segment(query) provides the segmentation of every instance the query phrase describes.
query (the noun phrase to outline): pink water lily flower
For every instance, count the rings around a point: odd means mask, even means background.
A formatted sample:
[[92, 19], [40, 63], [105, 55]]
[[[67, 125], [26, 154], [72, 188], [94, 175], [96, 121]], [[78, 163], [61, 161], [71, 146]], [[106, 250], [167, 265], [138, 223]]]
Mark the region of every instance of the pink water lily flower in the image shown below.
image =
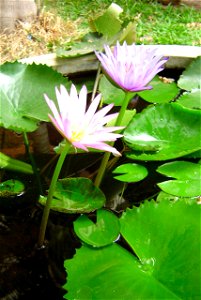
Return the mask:
[[108, 45], [104, 45], [105, 53], [95, 52], [95, 53], [101, 64], [104, 70], [112, 80], [115, 84], [125, 91], [136, 92], [153, 88], [147, 85], [154, 77], [157, 73], [163, 70], [165, 62], [168, 60], [161, 55], [157, 54], [157, 48], [153, 48], [142, 45], [135, 46], [135, 44], [129, 45], [125, 42], [121, 46], [118, 41], [112, 50]]
[[122, 137], [122, 135], [117, 133], [112, 132], [124, 128], [122, 127], [105, 127], [104, 125], [117, 116], [116, 114], [105, 115], [110, 111], [113, 106], [113, 104], [108, 105], [97, 111], [101, 99], [101, 95], [96, 96], [87, 110], [87, 90], [86, 86], [83, 86], [79, 94], [78, 93], [75, 86], [72, 84], [69, 94], [63, 85], [60, 86], [60, 90], [56, 88], [56, 94], [58, 105], [58, 109], [53, 101], [49, 99], [47, 95], [44, 95], [47, 103], [52, 112], [53, 115], [48, 115], [53, 124], [63, 137], [67, 139], [74, 147], [88, 151], [88, 147], [113, 153], [116, 156], [121, 155], [116, 149], [104, 142], [114, 142], [118, 138]]

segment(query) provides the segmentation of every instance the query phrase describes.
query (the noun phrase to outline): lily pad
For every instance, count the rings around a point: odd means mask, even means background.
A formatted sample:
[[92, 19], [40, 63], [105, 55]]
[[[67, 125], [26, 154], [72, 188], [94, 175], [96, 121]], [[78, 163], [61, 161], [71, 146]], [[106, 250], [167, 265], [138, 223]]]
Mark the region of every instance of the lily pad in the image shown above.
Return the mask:
[[23, 192], [25, 188], [24, 184], [21, 181], [17, 180], [12, 179], [5, 181], [1, 183], [0, 184], [0, 196], [3, 197], [8, 197], [18, 195]]
[[197, 110], [189, 110], [176, 103], [168, 103], [164, 104], [151, 105], [140, 113], [137, 113], [124, 132], [124, 140], [131, 150], [127, 155], [129, 158], [137, 160], [165, 160], [180, 157], [192, 153], [201, 149], [200, 137], [201, 127], [201, 112]]
[[6, 62], [1, 66], [0, 79], [1, 107], [0, 122], [0, 126], [20, 132], [24, 131], [26, 132], [30, 132], [35, 130], [39, 121], [49, 121], [48, 117], [49, 109], [44, 99], [44, 93], [47, 93], [50, 98], [55, 99], [55, 86], [62, 84], [69, 87], [69, 82], [60, 73], [45, 65], [35, 65], [37, 64], [28, 65], [17, 62], [12, 63]]
[[127, 182], [137, 182], [143, 180], [148, 174], [148, 170], [143, 166], [138, 164], [130, 163], [126, 163], [128, 164], [123, 164], [119, 166], [113, 170], [113, 174], [121, 174], [119, 175], [115, 175], [114, 178], [120, 181]]
[[172, 195], [162, 191], [160, 191], [156, 199], [157, 202], [160, 202], [165, 200], [165, 201], [169, 200], [167, 201], [184, 201], [189, 204], [191, 204], [193, 202], [197, 202], [199, 199], [199, 197], [181, 197]]
[[187, 92], [182, 95], [177, 99], [177, 103], [178, 103], [187, 108], [194, 109], [201, 109], [201, 89], [197, 89], [195, 90], [194, 90], [189, 93], [187, 93]]
[[183, 72], [178, 81], [178, 86], [182, 89], [189, 91], [193, 90], [194, 89], [201, 89], [200, 71], [201, 61], [201, 56], [197, 58], [183, 71]]
[[[105, 75], [102, 75], [100, 80], [99, 87], [99, 91], [100, 91], [102, 95], [102, 99], [103, 103], [107, 104], [114, 103], [115, 106], [121, 106], [124, 100], [125, 96], [125, 92], [111, 83], [107, 78]], [[135, 94], [136, 93], [130, 93], [130, 99], [132, 99]]]
[[200, 180], [201, 176], [201, 165], [199, 164], [194, 163], [186, 161], [176, 161], [168, 163], [167, 163], [161, 166], [156, 171], [164, 175], [175, 178], [177, 180], [170, 180], [162, 182], [157, 184], [163, 191], [172, 195], [178, 196], [181, 197], [193, 197], [200, 196], [201, 194], [201, 184]]
[[[200, 285], [200, 223], [200, 213], [201, 207], [194, 203], [190, 205], [180, 201], [175, 202], [165, 201], [158, 203], [146, 201], [142, 206], [127, 210], [120, 219], [121, 227], [121, 233], [129, 245], [126, 249], [116, 243], [102, 248], [94, 248], [83, 245], [76, 253], [73, 259], [65, 260], [64, 264], [68, 275], [68, 279], [64, 287], [69, 292], [63, 297], [66, 299], [78, 299], [82, 300], [87, 299], [113, 299], [117, 300], [128, 299], [194, 299], [198, 300], [201, 296]], [[191, 250], [189, 254], [189, 245], [191, 245]], [[79, 278], [79, 284], [77, 284], [77, 278]]]
[[106, 42], [104, 38], [102, 38], [95, 36], [92, 39], [92, 33], [88, 41], [86, 37], [85, 40], [80, 40], [82, 41], [72, 43], [66, 46], [68, 47], [64, 48], [58, 48], [56, 51], [57, 56], [66, 58], [77, 57], [91, 53], [92, 53], [96, 50], [102, 50], [103, 48], [104, 43]]
[[96, 215], [97, 213], [97, 219], [95, 223], [92, 221], [85, 215], [80, 216], [74, 223], [74, 228], [75, 232], [79, 238], [87, 244], [88, 244], [94, 247], [102, 247], [108, 245], [112, 243], [118, 238], [120, 231], [120, 225], [119, 220], [113, 213], [106, 210], [100, 209], [101, 210], [97, 210]]
[[164, 103], [172, 101], [177, 95], [179, 91], [179, 90], [176, 83], [174, 81], [170, 82], [166, 81], [162, 81], [159, 76], [155, 76], [154, 79], [148, 84], [153, 87], [152, 88], [151, 90], [146, 90], [138, 93], [139, 96], [148, 102], [155, 103]]
[[[102, 191], [92, 183], [92, 181], [87, 178], [68, 178], [60, 179], [57, 183], [52, 202], [51, 207], [52, 210], [64, 213], [88, 213], [100, 208], [103, 206], [106, 200], [104, 195]], [[46, 202], [46, 197], [40, 195], [39, 203], [45, 206]]]

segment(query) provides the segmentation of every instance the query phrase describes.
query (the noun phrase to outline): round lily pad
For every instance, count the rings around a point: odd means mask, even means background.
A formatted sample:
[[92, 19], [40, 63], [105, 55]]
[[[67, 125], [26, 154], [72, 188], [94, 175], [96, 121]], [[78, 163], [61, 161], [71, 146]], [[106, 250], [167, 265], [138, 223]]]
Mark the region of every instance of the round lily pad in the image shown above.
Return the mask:
[[198, 89], [194, 90], [189, 93], [185, 93], [178, 98], [177, 103], [178, 103], [185, 107], [192, 109], [201, 109], [201, 101], [200, 97], [201, 93], [201, 89]]
[[120, 225], [118, 217], [116, 217], [113, 213], [106, 210], [101, 209], [97, 211], [97, 219], [95, 223], [91, 220], [85, 215], [80, 216], [74, 223], [74, 229], [78, 237], [87, 244], [88, 244], [95, 247], [100, 247], [108, 245], [112, 243], [118, 238], [120, 230]]
[[200, 137], [201, 123], [201, 112], [197, 110], [189, 110], [176, 103], [167, 103], [163, 104], [151, 105], [140, 113], [137, 113], [124, 132], [124, 140], [130, 149], [127, 153], [127, 156], [132, 159], [139, 160], [165, 160], [180, 157], [194, 152], [201, 149]]
[[176, 96], [178, 94], [179, 90], [175, 82], [173, 80], [172, 82], [167, 80], [167, 82], [161, 80], [159, 76], [155, 76], [154, 79], [148, 84], [153, 87], [152, 88], [151, 90], [146, 90], [138, 93], [139, 96], [148, 102], [155, 103], [164, 103], [172, 101]]
[[161, 166], [157, 169], [157, 173], [158, 172], [169, 177], [171, 177], [175, 178], [174, 180], [170, 180], [162, 182], [157, 184], [163, 191], [172, 195], [178, 196], [181, 197], [196, 197], [201, 195], [201, 186], [200, 181], [201, 169], [201, 165], [199, 164], [194, 163], [186, 161], [176, 161], [168, 163], [167, 163]]
[[24, 190], [25, 189], [25, 185], [20, 181], [18, 180], [11, 179], [0, 183], [0, 197], [8, 197], [17, 195], [21, 194]]
[[[87, 178], [68, 178], [60, 179], [57, 183], [53, 199], [51, 205], [52, 210], [64, 213], [86, 213], [91, 212], [102, 207], [106, 201], [105, 196], [101, 190], [92, 183], [92, 181]], [[40, 195], [39, 203], [45, 206], [46, 202], [46, 197]]]
[[139, 207], [134, 207], [126, 211], [120, 219], [121, 227], [121, 233], [128, 244], [125, 248], [117, 243], [113, 243], [105, 247], [95, 248], [84, 245], [78, 250], [73, 258], [65, 260], [64, 265], [68, 274], [67, 282], [63, 287], [69, 292], [63, 297], [68, 300], [75, 299], [95, 299], [99, 300], [108, 299], [122, 300], [123, 299], [161, 299], [198, 299], [201, 297], [200, 284], [200, 212], [201, 207], [195, 203], [188, 204], [183, 201], [172, 202], [168, 200], [158, 203], [151, 201], [147, 201]]
[[200, 71], [201, 60], [201, 56], [199, 57], [197, 57], [183, 72], [180, 77], [178, 81], [178, 86], [182, 89], [189, 91], [191, 91], [194, 89], [199, 89], [201, 88]]
[[120, 181], [127, 182], [137, 182], [143, 180], [148, 174], [148, 170], [143, 166], [138, 164], [132, 163], [128, 163], [119, 166], [113, 170], [113, 174], [118, 174], [114, 176], [114, 178]]

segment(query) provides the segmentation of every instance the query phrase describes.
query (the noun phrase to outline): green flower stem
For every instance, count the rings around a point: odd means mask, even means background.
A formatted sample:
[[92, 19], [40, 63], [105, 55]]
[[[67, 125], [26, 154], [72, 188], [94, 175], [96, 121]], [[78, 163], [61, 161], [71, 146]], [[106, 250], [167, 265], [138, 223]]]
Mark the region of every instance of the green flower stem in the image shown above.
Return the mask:
[[100, 79], [101, 65], [100, 63], [99, 63], [97, 72], [95, 81], [93, 90], [91, 100], [92, 102], [94, 100], [97, 90], [99, 81]]
[[63, 164], [67, 154], [71, 146], [72, 145], [67, 142], [62, 152], [61, 153], [59, 158], [55, 169], [53, 175], [50, 186], [47, 198], [46, 205], [45, 205], [42, 218], [41, 223], [39, 234], [38, 242], [38, 246], [39, 248], [43, 246], [44, 242], [46, 229], [48, 221], [50, 211], [51, 207], [51, 203], [53, 198], [53, 196], [58, 178]]
[[[98, 173], [95, 179], [95, 183], [94, 181], [95, 186], [99, 187], [102, 181], [110, 156], [110, 152], [106, 152], [104, 155], [99, 168]], [[117, 119], [115, 123], [115, 126], [121, 126], [122, 120], [124, 116], [126, 110], [130, 99], [130, 92], [126, 92], [125, 94], [125, 98], [124, 99], [118, 115]], [[114, 142], [109, 144], [112, 146], [114, 145]]]
[[32, 167], [37, 183], [39, 189], [39, 193], [41, 194], [43, 193], [42, 188], [42, 186], [39, 173], [33, 156], [31, 152], [30, 151], [30, 147], [28, 137], [26, 133], [27, 132], [23, 132], [24, 145], [25, 145], [26, 152], [29, 157], [29, 159], [31, 163]]

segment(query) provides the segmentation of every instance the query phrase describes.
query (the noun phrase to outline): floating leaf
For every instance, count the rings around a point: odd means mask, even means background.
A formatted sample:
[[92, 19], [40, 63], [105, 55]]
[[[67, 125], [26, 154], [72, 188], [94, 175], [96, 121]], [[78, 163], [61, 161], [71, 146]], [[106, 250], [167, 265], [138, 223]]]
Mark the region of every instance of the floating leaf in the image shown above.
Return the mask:
[[156, 199], [157, 202], [165, 201], [169, 200], [167, 201], [185, 201], [186, 203], [191, 204], [192, 202], [196, 202], [200, 199], [197, 197], [182, 197], [176, 196], [166, 193], [162, 191], [160, 191]]
[[187, 109], [176, 103], [170, 103], [166, 104], [151, 105], [140, 113], [137, 113], [124, 132], [124, 138], [127, 145], [131, 148], [131, 152], [128, 152], [127, 156], [132, 159], [143, 160], [165, 160], [180, 157], [194, 152], [201, 149], [200, 139], [201, 125], [201, 115], [200, 111]]
[[164, 103], [172, 101], [177, 95], [179, 91], [179, 90], [175, 82], [165, 82], [161, 80], [159, 76], [155, 76], [153, 80], [148, 84], [154, 88], [150, 90], [146, 90], [138, 93], [139, 96], [145, 100], [152, 103]]
[[[127, 127], [127, 126], [133, 118], [136, 113], [136, 110], [134, 109], [132, 110], [126, 110], [123, 117], [121, 122], [121, 126], [126, 127]], [[107, 126], [115, 126], [115, 124], [117, 117], [111, 120], [111, 121], [107, 123]], [[120, 133], [123, 129], [119, 131]]]
[[113, 170], [113, 174], [121, 174], [119, 175], [114, 176], [114, 178], [120, 181], [127, 182], [137, 182], [142, 180], [148, 175], [148, 171], [147, 170], [144, 166], [138, 164], [130, 163], [126, 163], [128, 164], [123, 164], [119, 166]]
[[47, 93], [50, 98], [55, 99], [55, 86], [62, 84], [69, 86], [67, 81], [62, 75], [46, 65], [35, 65], [37, 64], [28, 65], [17, 62], [12, 63], [6, 62], [1, 66], [0, 77], [1, 109], [0, 122], [0, 126], [20, 132], [23, 131], [30, 132], [36, 130], [38, 121], [49, 121], [48, 117], [49, 109], [44, 99], [44, 93]]
[[[200, 206], [196, 204], [189, 205], [181, 201], [174, 202], [164, 201], [158, 204], [152, 201], [150, 202], [146, 201], [142, 206], [127, 210], [120, 219], [122, 235], [129, 245], [129, 249], [133, 249], [135, 254], [128, 250], [117, 244], [113, 244], [102, 248], [95, 248], [84, 246], [77, 250], [76, 255], [70, 260], [65, 260], [65, 267], [68, 274], [67, 283], [64, 287], [69, 292], [63, 297], [69, 300], [74, 299], [84, 300], [85, 299], [113, 299], [117, 300], [128, 299], [194, 299], [198, 300], [201, 296], [200, 285], [200, 216]], [[191, 250], [189, 253], [189, 245], [191, 245]], [[79, 277], [79, 284], [76, 283]]]
[[158, 172], [164, 175], [174, 178], [178, 180], [170, 180], [160, 183], [156, 184], [164, 191], [172, 195], [183, 197], [193, 197], [200, 196], [201, 194], [201, 186], [200, 182], [201, 174], [201, 165], [199, 164], [194, 163], [186, 161], [175, 161], [173, 162], [167, 163], [159, 167], [158, 166], [157, 172]]
[[[99, 85], [99, 91], [101, 92], [102, 98], [103, 103], [110, 104], [110, 103], [114, 103], [115, 106], [121, 106], [123, 101], [124, 101], [125, 96], [125, 92], [119, 88], [118, 88], [109, 81], [105, 75], [102, 75]], [[135, 94], [136, 93], [130, 93], [130, 99], [132, 99]]]
[[183, 72], [178, 81], [178, 86], [182, 89], [189, 91], [193, 90], [194, 89], [201, 89], [200, 71], [201, 61], [201, 56], [199, 57], [197, 57]]
[[[57, 183], [56, 188], [54, 193], [54, 197], [51, 205], [51, 209], [55, 211], [66, 213], [86, 213], [91, 212], [102, 207], [106, 200], [104, 195], [102, 191], [93, 184], [91, 180], [85, 178], [79, 177], [81, 178], [70, 178], [60, 179]], [[39, 204], [45, 205], [46, 201], [46, 197], [40, 195]]]
[[3, 197], [8, 197], [16, 195], [18, 195], [23, 192], [25, 188], [24, 184], [21, 181], [12, 179], [5, 181], [1, 183], [0, 184], [0, 196]]
[[187, 108], [194, 109], [201, 109], [201, 89], [198, 89], [194, 90], [189, 93], [187, 93], [187, 92], [182, 95], [177, 99], [177, 103], [178, 103], [183, 106]]
[[104, 43], [106, 42], [104, 38], [97, 37], [96, 35], [93, 36], [91, 33], [89, 38], [89, 36], [85, 37], [85, 39], [78, 42], [74, 42], [73, 44], [68, 45], [67, 49], [65, 48], [58, 48], [56, 51], [57, 56], [60, 57], [70, 58], [71, 57], [77, 57], [91, 53], [92, 53], [96, 50], [100, 50], [100, 52], [103, 48]]
[[97, 216], [97, 220], [95, 223], [92, 221], [85, 215], [80, 216], [74, 223], [74, 228], [75, 232], [80, 239], [86, 243], [92, 246], [97, 247], [102, 247], [108, 245], [112, 243], [118, 238], [120, 230], [120, 227], [119, 220], [113, 213], [106, 210], [101, 209], [96, 212]]
[[6, 155], [1, 152], [0, 153], [0, 168], [4, 168], [10, 170], [27, 174], [33, 174], [33, 170], [31, 165], [29, 164], [16, 159], [14, 159]]

